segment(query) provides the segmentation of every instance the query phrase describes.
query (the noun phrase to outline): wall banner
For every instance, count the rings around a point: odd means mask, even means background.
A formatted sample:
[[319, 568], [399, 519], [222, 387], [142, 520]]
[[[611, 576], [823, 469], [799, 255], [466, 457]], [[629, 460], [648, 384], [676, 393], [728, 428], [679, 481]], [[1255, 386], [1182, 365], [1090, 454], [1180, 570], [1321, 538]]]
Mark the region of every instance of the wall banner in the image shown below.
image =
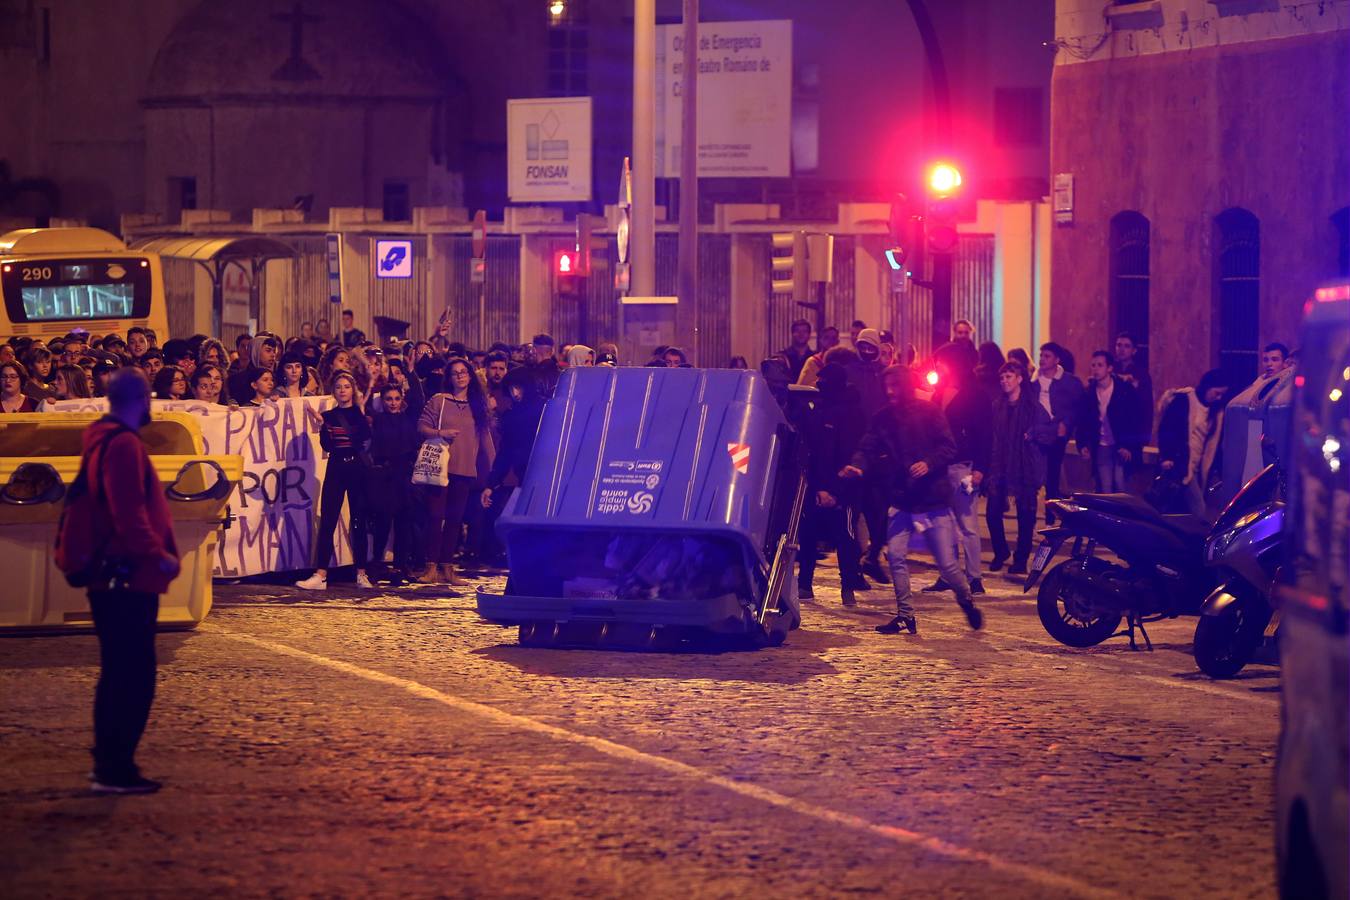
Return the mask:
[[[322, 412], [335, 404], [332, 396], [268, 401], [263, 407], [229, 408], [194, 400], [152, 402], [153, 409], [183, 412], [198, 416], [206, 455], [241, 455], [245, 461], [242, 479], [229, 503], [235, 519], [219, 540], [213, 576], [220, 578], [233, 578], [270, 572], [285, 572], [312, 567], [321, 485], [326, 469], [326, 454], [319, 445]], [[48, 410], [64, 412], [106, 412], [108, 406], [103, 398], [47, 403]], [[349, 564], [348, 517], [345, 506], [335, 539], [336, 565]]]

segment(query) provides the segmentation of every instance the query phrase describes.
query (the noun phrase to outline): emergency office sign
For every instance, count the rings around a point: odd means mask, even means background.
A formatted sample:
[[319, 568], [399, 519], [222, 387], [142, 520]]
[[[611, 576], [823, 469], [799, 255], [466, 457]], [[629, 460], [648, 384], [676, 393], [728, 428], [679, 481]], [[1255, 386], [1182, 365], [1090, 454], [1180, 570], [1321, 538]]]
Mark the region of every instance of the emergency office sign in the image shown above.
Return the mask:
[[567, 98], [516, 99], [507, 101], [508, 133], [508, 192], [511, 202], [544, 202], [589, 201], [592, 197], [592, 103], [590, 97]]

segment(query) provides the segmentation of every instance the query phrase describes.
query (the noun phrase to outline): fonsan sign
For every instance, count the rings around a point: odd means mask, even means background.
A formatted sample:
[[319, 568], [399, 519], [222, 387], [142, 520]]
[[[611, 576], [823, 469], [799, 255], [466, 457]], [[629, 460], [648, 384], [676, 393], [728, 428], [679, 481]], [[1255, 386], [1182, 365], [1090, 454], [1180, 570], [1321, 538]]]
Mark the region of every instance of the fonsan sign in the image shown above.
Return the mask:
[[[702, 177], [788, 177], [791, 173], [792, 77], [792, 22], [788, 20], [699, 23], [698, 33], [698, 174]], [[657, 28], [657, 177], [678, 177], [680, 171], [682, 116], [683, 48], [682, 26], [670, 25]]]
[[589, 201], [592, 197], [591, 168], [592, 146], [591, 142], [592, 108], [591, 98], [508, 99], [508, 188], [510, 200], [516, 202]]

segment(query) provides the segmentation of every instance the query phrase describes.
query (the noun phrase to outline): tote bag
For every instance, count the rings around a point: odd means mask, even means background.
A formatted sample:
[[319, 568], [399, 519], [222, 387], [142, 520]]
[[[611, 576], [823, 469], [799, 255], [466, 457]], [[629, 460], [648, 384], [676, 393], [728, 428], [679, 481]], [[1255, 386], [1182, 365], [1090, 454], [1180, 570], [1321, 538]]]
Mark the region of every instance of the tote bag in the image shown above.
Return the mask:
[[[449, 482], [450, 448], [449, 442], [438, 436], [427, 439], [421, 444], [413, 467], [411, 480], [412, 484], [445, 487]], [[443, 420], [446, 402], [443, 398], [438, 419], [438, 431], [443, 428]]]

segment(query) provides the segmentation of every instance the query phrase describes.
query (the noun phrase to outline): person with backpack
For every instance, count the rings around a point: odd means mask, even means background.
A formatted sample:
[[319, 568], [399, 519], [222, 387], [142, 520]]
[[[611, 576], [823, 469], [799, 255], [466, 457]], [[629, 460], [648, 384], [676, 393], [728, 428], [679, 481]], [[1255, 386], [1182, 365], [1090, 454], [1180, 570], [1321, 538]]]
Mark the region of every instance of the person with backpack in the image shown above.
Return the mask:
[[132, 367], [114, 372], [108, 383], [109, 413], [85, 430], [80, 473], [71, 488], [59, 532], [55, 559], [73, 586], [86, 587], [100, 650], [100, 674], [95, 693], [92, 790], [109, 794], [143, 794], [156, 792], [162, 785], [142, 776], [133, 756], [147, 723], [155, 692], [156, 668], [155, 639], [160, 595], [179, 574], [180, 566], [169, 507], [156, 470], [137, 432], [150, 421], [150, 385], [140, 369]]

